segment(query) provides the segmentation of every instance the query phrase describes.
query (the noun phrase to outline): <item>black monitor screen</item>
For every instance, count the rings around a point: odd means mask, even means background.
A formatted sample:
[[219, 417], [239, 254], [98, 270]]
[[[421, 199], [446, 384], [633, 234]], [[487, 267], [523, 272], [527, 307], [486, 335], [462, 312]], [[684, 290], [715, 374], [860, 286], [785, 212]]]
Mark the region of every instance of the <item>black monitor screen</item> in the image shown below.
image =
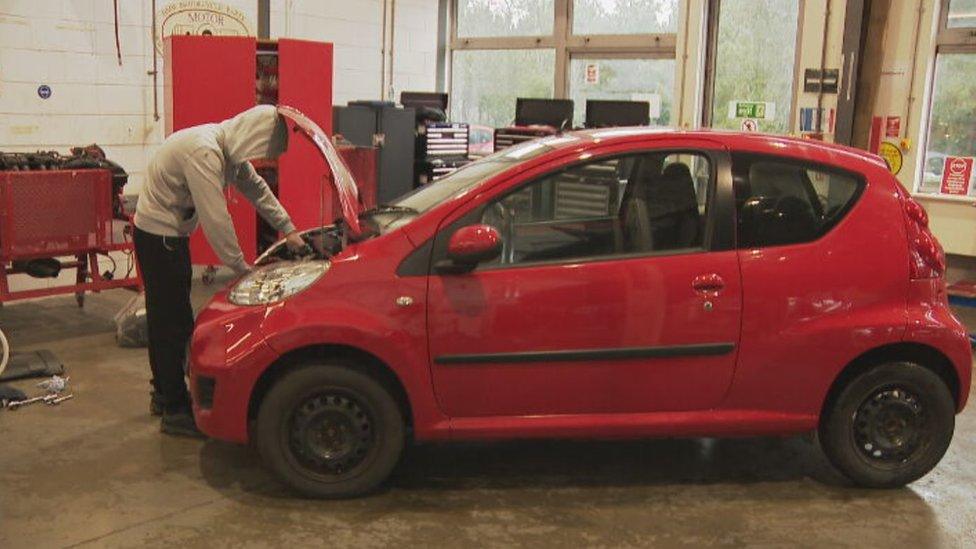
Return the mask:
[[631, 126], [639, 126], [648, 125], [650, 121], [650, 102], [603, 100], [586, 100], [586, 118], [585, 125], [589, 128]]
[[405, 91], [401, 93], [400, 102], [404, 107], [410, 107], [415, 108], [426, 107], [439, 109], [446, 112], [448, 105], [448, 93], [424, 92], [411, 92]]
[[516, 111], [515, 124], [519, 126], [540, 125], [552, 126], [558, 129], [572, 129], [574, 104], [572, 100], [560, 99], [548, 99], [518, 98], [516, 104]]

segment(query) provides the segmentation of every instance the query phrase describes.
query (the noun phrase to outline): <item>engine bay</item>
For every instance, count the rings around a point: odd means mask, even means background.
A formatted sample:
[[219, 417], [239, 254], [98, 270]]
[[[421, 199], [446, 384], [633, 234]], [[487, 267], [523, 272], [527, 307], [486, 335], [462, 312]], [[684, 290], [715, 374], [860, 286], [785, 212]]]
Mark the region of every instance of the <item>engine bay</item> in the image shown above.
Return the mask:
[[306, 244], [305, 248], [297, 252], [290, 249], [283, 239], [267, 249], [256, 261], [256, 266], [263, 266], [282, 261], [315, 260], [327, 260], [340, 252], [345, 245], [343, 231], [334, 225], [302, 231], [301, 236]]

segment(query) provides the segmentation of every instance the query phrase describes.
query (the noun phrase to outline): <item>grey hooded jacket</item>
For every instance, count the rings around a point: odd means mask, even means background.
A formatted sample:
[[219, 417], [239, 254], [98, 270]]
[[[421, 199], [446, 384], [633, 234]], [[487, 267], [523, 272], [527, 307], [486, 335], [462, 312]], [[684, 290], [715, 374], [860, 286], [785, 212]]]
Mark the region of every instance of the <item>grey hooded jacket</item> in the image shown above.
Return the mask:
[[239, 274], [249, 269], [242, 253], [227, 206], [225, 190], [228, 183], [233, 184], [255, 207], [260, 215], [274, 228], [284, 233], [296, 230], [290, 218], [264, 181], [248, 161], [260, 158], [277, 158], [287, 148], [287, 128], [284, 120], [273, 106], [261, 104], [220, 123], [200, 125], [175, 132], [165, 140], [149, 164], [146, 179], [139, 196], [134, 222], [137, 227], [145, 232], [162, 236], [186, 237], [194, 231], [199, 221], [212, 248], [223, 263]]

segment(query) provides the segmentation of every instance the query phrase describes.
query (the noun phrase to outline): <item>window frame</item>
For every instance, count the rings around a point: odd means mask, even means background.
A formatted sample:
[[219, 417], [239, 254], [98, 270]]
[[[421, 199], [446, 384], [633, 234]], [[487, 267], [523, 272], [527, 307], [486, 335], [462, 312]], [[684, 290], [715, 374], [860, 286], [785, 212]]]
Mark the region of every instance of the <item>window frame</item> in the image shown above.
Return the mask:
[[[479, 264], [472, 273], [546, 266], [552, 266], [686, 255], [693, 255], [712, 252], [727, 251], [726, 239], [719, 235], [723, 231], [728, 232], [735, 221], [734, 195], [729, 196], [721, 191], [727, 185], [731, 189], [731, 175], [726, 182], [725, 174], [729, 173], [730, 161], [726, 149], [671, 146], [657, 148], [647, 146], [623, 151], [617, 151], [573, 161], [543, 172], [521, 181], [490, 197], [483, 203], [473, 207], [457, 220], [439, 229], [435, 238], [442, 246], [434, 245], [434, 255], [431, 265], [446, 257], [446, 243], [454, 232], [464, 226], [479, 223], [486, 209], [496, 202], [560, 173], [585, 165], [624, 157], [648, 154], [660, 154], [666, 156], [673, 154], [692, 154], [702, 156], [708, 160], [710, 169], [704, 216], [705, 220], [701, 246], [669, 250], [617, 253], [588, 257], [538, 260], [507, 264]], [[731, 216], [723, 203], [731, 199]], [[726, 218], [725, 228], [721, 223], [723, 214]]]
[[[918, 139], [918, 153], [912, 185], [912, 194], [927, 199], [954, 202], [973, 203], [973, 196], [946, 195], [939, 192], [925, 192], [921, 190], [923, 182], [929, 143], [932, 112], [935, 96], [937, 64], [940, 54], [976, 54], [976, 26], [970, 27], [948, 28], [947, 24], [951, 0], [939, 0], [936, 5], [939, 12], [936, 17], [937, 23], [926, 83], [926, 99], [923, 107]], [[976, 157], [975, 150], [972, 157]]]
[[[688, 17], [688, 0], [678, 0], [678, 17], [675, 33], [619, 34], [574, 34], [572, 27], [574, 0], [554, 0], [552, 35], [497, 37], [458, 37], [458, 0], [450, 0], [450, 24], [446, 57], [450, 68], [445, 82], [448, 93], [452, 93], [453, 83], [453, 52], [463, 50], [553, 49], [555, 53], [555, 63], [553, 79], [553, 99], [569, 99], [570, 60], [574, 56], [600, 54], [611, 56], [617, 55], [674, 59], [676, 63], [676, 72], [685, 70], [677, 64], [678, 35], [683, 21]], [[673, 96], [676, 106], [681, 100], [680, 91], [676, 73]], [[673, 119], [671, 126], [678, 127], [681, 121]], [[581, 121], [574, 121], [574, 125], [582, 126]]]
[[976, 25], [969, 27], [964, 27], [948, 28], [948, 19], [951, 0], [941, 0], [937, 3], [940, 9], [938, 17], [938, 30], [936, 42], [937, 46], [948, 45], [976, 46]]
[[[733, 212], [736, 231], [735, 250], [757, 250], [814, 244], [831, 234], [848, 216], [861, 200], [868, 185], [868, 179], [864, 174], [832, 165], [795, 157], [766, 153], [759, 153], [747, 151], [733, 151], [730, 155], [731, 168], [733, 172]], [[845, 206], [837, 212], [836, 218], [830, 223], [823, 225], [813, 239], [796, 242], [758, 246], [743, 246], [739, 240], [739, 234], [740, 210], [734, 182], [736, 170], [736, 158], [747, 158], [750, 166], [757, 161], [777, 162], [797, 167], [804, 170], [810, 170], [847, 177], [856, 182], [857, 188]]]
[[[711, 128], [713, 121], [717, 51], [719, 30], [718, 26], [722, 0], [706, 0], [706, 12], [705, 16], [706, 34], [704, 48], [705, 55], [704, 64], [704, 74], [702, 90], [702, 106], [700, 120], [703, 127]], [[788, 123], [789, 131], [784, 135], [790, 135], [797, 126], [797, 102], [800, 86], [798, 81], [801, 65], [801, 49], [803, 38], [804, 17], [806, 0], [797, 0], [798, 4], [797, 24], [794, 47], [794, 55], [791, 96]]]

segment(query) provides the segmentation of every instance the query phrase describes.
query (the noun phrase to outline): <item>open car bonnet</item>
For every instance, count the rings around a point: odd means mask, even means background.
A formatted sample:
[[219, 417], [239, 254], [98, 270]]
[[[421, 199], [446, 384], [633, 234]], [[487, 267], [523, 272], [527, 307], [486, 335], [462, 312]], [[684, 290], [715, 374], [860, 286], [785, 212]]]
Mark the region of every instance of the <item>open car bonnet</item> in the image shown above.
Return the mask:
[[341, 158], [328, 135], [313, 121], [296, 109], [288, 106], [281, 105], [277, 107], [277, 112], [289, 120], [309, 138], [321, 154], [332, 172], [332, 182], [339, 201], [343, 218], [349, 230], [353, 236], [359, 236], [361, 232], [359, 216], [362, 210], [359, 198], [357, 185], [350, 171]]

